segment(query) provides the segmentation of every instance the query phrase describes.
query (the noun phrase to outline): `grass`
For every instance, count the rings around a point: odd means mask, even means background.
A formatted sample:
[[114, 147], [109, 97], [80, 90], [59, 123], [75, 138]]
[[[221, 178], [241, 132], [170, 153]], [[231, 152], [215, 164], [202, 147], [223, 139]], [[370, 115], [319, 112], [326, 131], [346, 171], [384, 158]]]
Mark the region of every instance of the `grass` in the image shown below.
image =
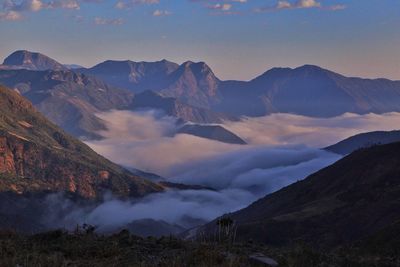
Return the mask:
[[70, 266], [78, 267], [89, 266], [138, 266], [142, 267], [153, 266], [170, 267], [193, 266], [208, 267], [217, 266], [226, 267], [259, 266], [254, 262], [250, 261], [249, 256], [254, 253], [262, 253], [277, 260], [282, 267], [359, 267], [382, 267], [399, 266], [399, 260], [362, 254], [359, 250], [341, 248], [329, 253], [323, 253], [313, 249], [304, 244], [300, 244], [290, 248], [273, 248], [251, 242], [230, 244], [219, 242], [206, 242], [184, 241], [171, 236], [159, 238], [143, 238], [132, 235], [126, 230], [110, 236], [99, 235], [94, 232], [94, 228], [86, 227], [79, 227], [72, 233], [59, 230], [28, 236], [6, 231], [0, 232], [0, 266], [39, 266], [43, 267]]

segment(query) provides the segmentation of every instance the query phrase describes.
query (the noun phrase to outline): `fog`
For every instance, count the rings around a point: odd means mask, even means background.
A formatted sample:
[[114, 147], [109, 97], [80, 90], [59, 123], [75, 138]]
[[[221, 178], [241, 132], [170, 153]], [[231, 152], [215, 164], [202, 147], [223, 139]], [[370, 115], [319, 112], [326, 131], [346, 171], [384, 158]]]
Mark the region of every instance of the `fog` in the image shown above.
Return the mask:
[[235, 133], [247, 142], [255, 145], [265, 144], [274, 145], [303, 144], [314, 147], [326, 147], [353, 135], [365, 132], [376, 131], [378, 130], [383, 131], [396, 130], [400, 129], [400, 113], [393, 112], [384, 114], [371, 114], [362, 115], [347, 113], [341, 116], [330, 118], [315, 118], [289, 114], [274, 114], [257, 118], [244, 118], [238, 122], [225, 122], [224, 127]]
[[175, 119], [156, 111], [129, 112], [125, 111], [113, 111], [97, 115], [107, 123], [108, 130], [101, 133], [106, 139], [87, 142], [94, 150], [115, 162], [127, 167], [131, 167], [158, 174], [173, 182], [210, 187], [215, 190], [169, 190], [165, 192], [150, 195], [142, 199], [129, 201], [121, 201], [108, 196], [103, 203], [95, 207], [75, 209], [66, 216], [69, 221], [86, 222], [98, 225], [102, 228], [122, 227], [135, 220], [146, 219], [159, 220], [189, 228], [208, 221], [225, 213], [234, 211], [245, 207], [257, 199], [299, 180], [339, 160], [341, 156], [318, 149], [358, 133], [376, 130], [394, 130], [400, 123], [400, 114], [394, 113], [379, 115], [372, 114], [362, 115], [346, 114], [342, 116], [328, 119], [319, 119], [287, 114], [278, 114], [257, 118], [245, 118], [238, 122], [226, 122], [223, 126], [244, 139], [249, 145], [232, 145], [184, 134], [174, 135], [177, 123]]

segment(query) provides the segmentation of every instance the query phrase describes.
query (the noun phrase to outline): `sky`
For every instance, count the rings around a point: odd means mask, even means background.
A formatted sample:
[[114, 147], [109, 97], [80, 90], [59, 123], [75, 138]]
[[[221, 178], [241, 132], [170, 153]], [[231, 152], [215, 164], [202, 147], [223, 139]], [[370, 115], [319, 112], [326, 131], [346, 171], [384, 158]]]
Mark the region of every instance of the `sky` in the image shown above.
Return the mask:
[[395, 0], [0, 0], [0, 60], [16, 50], [24, 49], [43, 53], [63, 63], [78, 64], [89, 67], [108, 59], [120, 60], [151, 61], [165, 59], [179, 63], [189, 60], [207, 62], [219, 78], [249, 80], [273, 67], [295, 67], [307, 64], [315, 64], [346, 75], [373, 78], [381, 77], [400, 80], [400, 0]]

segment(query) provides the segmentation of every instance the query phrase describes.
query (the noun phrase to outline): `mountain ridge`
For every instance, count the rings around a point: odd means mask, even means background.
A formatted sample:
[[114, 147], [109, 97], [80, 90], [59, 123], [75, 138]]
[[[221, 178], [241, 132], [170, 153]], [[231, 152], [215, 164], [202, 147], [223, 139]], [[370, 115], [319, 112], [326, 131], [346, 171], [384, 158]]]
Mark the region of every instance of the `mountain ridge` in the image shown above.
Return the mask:
[[305, 65], [295, 68], [273, 68], [249, 81], [223, 81], [219, 79], [205, 62], [197, 62], [187, 61], [180, 65], [166, 60], [151, 62], [115, 61], [109, 60], [98, 64], [91, 68], [78, 69], [73, 71], [85, 74], [103, 81], [111, 87], [122, 89], [134, 94], [141, 93], [148, 90], [152, 90], [164, 97], [172, 97], [184, 104], [235, 117], [247, 116], [256, 117], [277, 113], [286, 113], [323, 118], [335, 117], [349, 112], [358, 114], [396, 112], [400, 112], [400, 81], [394, 81], [387, 79], [366, 79], [346, 76], [314, 65]]
[[[323, 248], [333, 248], [339, 245], [350, 245], [370, 239], [379, 239], [379, 233], [394, 226], [393, 231], [399, 231], [400, 211], [400, 180], [398, 179], [400, 171], [400, 143], [398, 142], [358, 150], [329, 166], [311, 175], [305, 179], [288, 186], [278, 191], [258, 200], [246, 208], [223, 216], [231, 218], [238, 224], [237, 237], [241, 240], [251, 239], [267, 244], [279, 246], [292, 245], [299, 242], [305, 242]], [[215, 227], [215, 220], [200, 230], [211, 233]], [[397, 242], [397, 237], [393, 236], [386, 242]]]

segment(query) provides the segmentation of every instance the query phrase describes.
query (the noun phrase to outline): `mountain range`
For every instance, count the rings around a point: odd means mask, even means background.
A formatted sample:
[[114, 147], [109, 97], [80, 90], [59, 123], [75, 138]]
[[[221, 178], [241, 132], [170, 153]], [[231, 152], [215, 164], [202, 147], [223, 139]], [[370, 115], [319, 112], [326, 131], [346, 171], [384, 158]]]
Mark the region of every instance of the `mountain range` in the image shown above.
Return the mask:
[[[260, 116], [280, 112], [317, 117], [333, 117], [349, 112], [361, 114], [400, 111], [400, 82], [381, 79], [350, 78], [315, 66], [307, 65], [297, 68], [275, 68], [250, 81], [221, 81], [205, 63], [186, 62], [180, 65], [165, 60], [156, 62], [107, 61], [92, 68], [70, 68], [42, 54], [25, 51], [18, 51], [7, 57], [0, 69], [0, 82], [11, 88], [0, 87], [0, 226], [28, 232], [48, 229], [50, 225], [43, 225], [43, 217], [50, 223], [65, 210], [53, 205], [60, 193], [89, 205], [101, 199], [109, 191], [120, 199], [131, 199], [169, 190], [214, 190], [210, 188], [171, 183], [156, 175], [136, 170], [129, 171], [102, 157], [72, 135], [89, 138], [101, 138], [97, 131], [106, 129], [106, 124], [95, 114], [116, 109], [135, 111], [149, 108], [162, 110], [166, 114], [178, 118], [180, 123], [177, 133], [184, 133], [229, 143], [244, 144], [242, 139], [219, 125], [202, 125], [208, 123], [222, 123], [227, 120], [236, 120], [243, 116]], [[347, 155], [332, 165], [278, 191], [261, 198], [246, 208], [227, 214], [195, 230], [201, 237], [214, 236], [222, 227], [234, 225], [236, 238], [251, 247], [254, 241], [277, 247], [305, 242], [321, 249], [331, 249], [345, 246], [356, 247], [368, 247], [383, 254], [398, 252], [398, 238], [400, 231], [400, 146], [399, 131], [366, 133], [349, 138], [324, 150]], [[158, 220], [138, 219], [125, 224], [133, 232], [144, 235], [153, 234], [159, 235], [174, 234], [184, 230], [181, 226]]]
[[[157, 108], [186, 122], [209, 123], [220, 123], [226, 120], [235, 120], [242, 116], [256, 117], [276, 113], [288, 113], [316, 117], [333, 117], [349, 112], [360, 114], [373, 113], [400, 112], [400, 81], [393, 81], [385, 79], [367, 79], [347, 77], [314, 65], [306, 65], [294, 69], [288, 68], [274, 68], [250, 81], [223, 81], [217, 78], [209, 66], [203, 62], [186, 62], [180, 65], [164, 60], [156, 62], [106, 61], [91, 68], [79, 68], [70, 70], [60, 63], [42, 54], [25, 51], [16, 51], [4, 60], [0, 68], [0, 82], [9, 87], [16, 89], [33, 102], [36, 107], [54, 122], [76, 136], [84, 136], [90, 138], [100, 138], [97, 132], [106, 127], [94, 114], [98, 112], [119, 109]], [[68, 114], [68, 119], [61, 121], [62, 114]]]
[[360, 114], [371, 113], [382, 113], [394, 111], [399, 111], [400, 89], [400, 82], [383, 79], [367, 79], [347, 77], [314, 65], [306, 65], [294, 69], [288, 68], [274, 68], [250, 81], [222, 81], [217, 78], [209, 66], [203, 62], [194, 63], [189, 61], [180, 65], [165, 60], [158, 62], [107, 61], [99, 64], [92, 68], [77, 70], [98, 77], [113, 85], [137, 92], [145, 90], [151, 90], [159, 93], [164, 96], [172, 97], [190, 105], [205, 108], [235, 116], [261, 116], [273, 113], [291, 113], [308, 116], [319, 117], [332, 117], [348, 112]]

